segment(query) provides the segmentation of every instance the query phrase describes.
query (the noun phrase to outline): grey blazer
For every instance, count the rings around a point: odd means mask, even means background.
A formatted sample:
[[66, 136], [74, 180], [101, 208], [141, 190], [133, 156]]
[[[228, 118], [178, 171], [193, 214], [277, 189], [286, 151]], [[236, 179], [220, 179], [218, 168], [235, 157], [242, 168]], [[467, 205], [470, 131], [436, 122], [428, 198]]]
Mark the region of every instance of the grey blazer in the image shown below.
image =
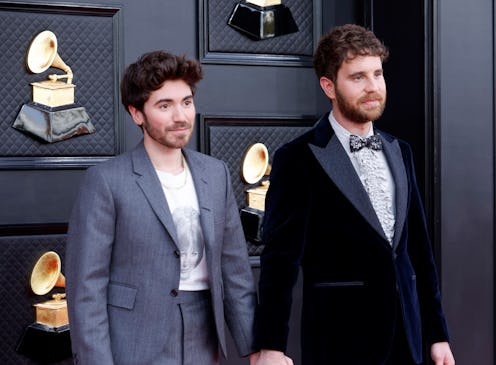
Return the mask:
[[[142, 142], [136, 149], [89, 169], [85, 175], [70, 219], [65, 266], [71, 337], [74, 361], [78, 364], [145, 364], [160, 363], [160, 349], [167, 334], [178, 329], [170, 327], [166, 315], [173, 301], [173, 296], [179, 285], [180, 267], [175, 226], [158, 178]], [[191, 150], [183, 150], [191, 172], [199, 200], [201, 225], [203, 230], [216, 328], [222, 352], [226, 354], [225, 319], [241, 356], [252, 353], [252, 325], [256, 298], [254, 284], [243, 233], [227, 167], [223, 162]]]

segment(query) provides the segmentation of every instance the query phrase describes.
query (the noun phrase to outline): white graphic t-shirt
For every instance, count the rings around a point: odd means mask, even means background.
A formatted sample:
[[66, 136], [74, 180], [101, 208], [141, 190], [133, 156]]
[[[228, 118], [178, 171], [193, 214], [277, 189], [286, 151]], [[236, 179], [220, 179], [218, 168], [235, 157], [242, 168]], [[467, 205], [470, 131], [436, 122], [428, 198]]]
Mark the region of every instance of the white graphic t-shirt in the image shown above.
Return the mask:
[[181, 269], [179, 290], [193, 291], [209, 289], [207, 264], [205, 257], [205, 245], [202, 231], [200, 223], [200, 218], [198, 202], [194, 185], [190, 172], [185, 160], [183, 160], [184, 166], [184, 171], [178, 175], [173, 175], [162, 171], [156, 170], [168, 203], [176, 228], [180, 255]]

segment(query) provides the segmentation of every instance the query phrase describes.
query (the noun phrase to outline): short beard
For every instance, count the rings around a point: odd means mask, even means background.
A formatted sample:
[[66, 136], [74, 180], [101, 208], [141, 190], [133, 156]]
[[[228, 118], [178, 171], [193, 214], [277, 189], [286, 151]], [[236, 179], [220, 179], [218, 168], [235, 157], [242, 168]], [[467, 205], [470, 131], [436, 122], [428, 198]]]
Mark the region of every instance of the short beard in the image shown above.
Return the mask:
[[373, 97], [376, 98], [380, 98], [380, 105], [375, 109], [370, 111], [366, 111], [360, 110], [358, 106], [353, 105], [347, 101], [337, 88], [335, 90], [336, 102], [342, 115], [349, 120], [358, 123], [362, 123], [362, 124], [379, 119], [383, 113], [385, 108], [385, 97], [375, 94], [369, 95], [359, 100], [360, 101], [365, 98], [366, 99]]
[[[151, 126], [145, 113], [143, 112], [144, 122], [142, 127], [152, 139], [164, 146], [169, 148], [176, 149], [182, 148], [186, 146], [190, 140], [192, 136], [192, 130], [190, 134], [181, 138], [173, 140], [167, 138], [167, 133], [169, 129], [163, 131], [159, 131], [159, 130]], [[184, 122], [180, 124], [178, 122], [177, 126], [182, 127], [189, 126], [187, 127], [191, 128], [191, 124], [187, 122]]]

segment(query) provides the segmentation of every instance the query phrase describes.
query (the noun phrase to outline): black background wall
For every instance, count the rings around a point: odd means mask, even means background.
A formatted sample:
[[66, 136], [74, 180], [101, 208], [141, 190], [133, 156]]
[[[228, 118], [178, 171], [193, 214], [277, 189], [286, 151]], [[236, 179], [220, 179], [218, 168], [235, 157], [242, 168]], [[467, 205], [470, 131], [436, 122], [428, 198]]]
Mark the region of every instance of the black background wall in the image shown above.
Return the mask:
[[[446, 2], [433, 0], [399, 2], [390, 0], [353, 1], [323, 0], [318, 17], [324, 31], [334, 25], [352, 21], [368, 23], [391, 49], [391, 56], [385, 68], [388, 85], [388, 108], [378, 127], [411, 142], [415, 153], [418, 178], [425, 202], [437, 260], [439, 264], [444, 303], [452, 335], [452, 343], [458, 364], [474, 364], [489, 365], [494, 363], [494, 67], [494, 2], [487, 0], [475, 0], [468, 3], [461, 0]], [[318, 116], [329, 108], [310, 67], [278, 65], [226, 64], [204, 64], [205, 78], [199, 85], [196, 98], [197, 112], [201, 114]], [[0, 169], [0, 229], [7, 238], [14, 232], [17, 236], [24, 225], [43, 225], [48, 233], [66, 223], [84, 168], [56, 167], [52, 168]], [[199, 0], [165, 1], [161, 0], [123, 1], [107, 0], [102, 5], [119, 8], [120, 18], [120, 67], [129, 64], [146, 51], [157, 49], [198, 57], [201, 34]], [[141, 132], [120, 108], [119, 126], [122, 132], [118, 140], [120, 153], [130, 149], [141, 139]], [[291, 337], [290, 352], [298, 365], [298, 312], [301, 299], [296, 295]], [[20, 364], [30, 362], [10, 348], [0, 356], [0, 364]], [[19, 270], [18, 280], [25, 280], [31, 267], [26, 263]], [[364, 3], [370, 8], [372, 16], [369, 20], [358, 10]], [[225, 364], [245, 363], [236, 358], [234, 348], [230, 346], [232, 354]], [[25, 288], [23, 296], [28, 305], [37, 299]], [[200, 133], [198, 129], [190, 147], [200, 149]], [[9, 97], [9, 88], [1, 88], [0, 95], [4, 99]], [[17, 325], [21, 328], [31, 322], [23, 317]], [[12, 305], [5, 295], [1, 301], [4, 308]], [[0, 52], [0, 63], [4, 63], [7, 52]], [[32, 0], [28, 4], [47, 4], [43, 1]], [[0, 24], [0, 32], [4, 32], [8, 24]], [[70, 4], [54, 0], [50, 4]], [[1, 3], [26, 3], [19, 0]], [[71, 2], [83, 6], [87, 2]], [[16, 337], [18, 332], [8, 334]]]
[[438, 72], [436, 95], [439, 133], [439, 163], [440, 233], [441, 243], [439, 256], [442, 262], [444, 299], [451, 324], [454, 347], [460, 364], [482, 363], [494, 365], [494, 308], [494, 146], [494, 1], [477, 0], [468, 4], [459, 0], [439, 2], [436, 10], [438, 24], [436, 65]]

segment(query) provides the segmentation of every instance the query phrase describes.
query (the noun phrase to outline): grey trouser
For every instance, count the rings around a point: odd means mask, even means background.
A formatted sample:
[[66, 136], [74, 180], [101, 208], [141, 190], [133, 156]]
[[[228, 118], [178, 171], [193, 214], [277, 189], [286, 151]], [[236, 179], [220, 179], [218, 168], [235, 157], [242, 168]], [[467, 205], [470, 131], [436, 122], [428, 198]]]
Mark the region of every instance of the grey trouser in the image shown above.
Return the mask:
[[167, 336], [167, 341], [164, 347], [164, 351], [166, 354], [167, 361], [164, 365], [219, 365], [219, 346], [215, 326], [211, 301], [210, 291], [206, 290], [204, 291], [179, 291], [178, 295], [175, 299], [177, 305], [170, 313], [166, 313], [167, 320], [174, 324], [170, 327], [178, 329]]

